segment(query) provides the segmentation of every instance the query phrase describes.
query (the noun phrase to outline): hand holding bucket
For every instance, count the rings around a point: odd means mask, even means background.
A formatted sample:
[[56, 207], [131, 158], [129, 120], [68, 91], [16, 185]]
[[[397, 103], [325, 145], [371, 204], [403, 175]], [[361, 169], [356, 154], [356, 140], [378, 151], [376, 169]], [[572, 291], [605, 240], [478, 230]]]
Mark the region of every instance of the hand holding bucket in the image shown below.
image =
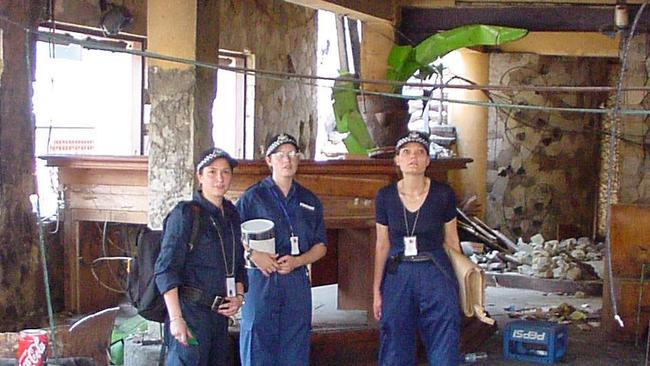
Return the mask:
[[242, 238], [243, 242], [251, 249], [272, 254], [276, 254], [275, 246], [274, 229], [274, 225], [273, 221], [262, 219], [252, 219], [254, 220], [249, 220], [241, 224]]
[[277, 257], [275, 245], [274, 230], [274, 222], [264, 219], [252, 219], [241, 224], [242, 238], [243, 243], [251, 250], [247, 256], [247, 266], [250, 268], [258, 268], [267, 278], [272, 273], [277, 271], [280, 267], [277, 261]]

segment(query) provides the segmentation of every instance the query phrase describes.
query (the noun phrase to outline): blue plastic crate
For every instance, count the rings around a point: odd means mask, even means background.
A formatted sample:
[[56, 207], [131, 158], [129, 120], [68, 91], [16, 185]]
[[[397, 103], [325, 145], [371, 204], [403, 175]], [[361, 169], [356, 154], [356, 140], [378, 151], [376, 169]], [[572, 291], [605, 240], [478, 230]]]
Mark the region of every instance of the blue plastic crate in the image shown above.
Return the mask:
[[561, 359], [566, 353], [568, 337], [568, 330], [567, 325], [541, 321], [528, 321], [521, 320], [508, 323], [504, 329], [503, 338], [503, 352], [505, 358], [545, 364], [552, 364]]

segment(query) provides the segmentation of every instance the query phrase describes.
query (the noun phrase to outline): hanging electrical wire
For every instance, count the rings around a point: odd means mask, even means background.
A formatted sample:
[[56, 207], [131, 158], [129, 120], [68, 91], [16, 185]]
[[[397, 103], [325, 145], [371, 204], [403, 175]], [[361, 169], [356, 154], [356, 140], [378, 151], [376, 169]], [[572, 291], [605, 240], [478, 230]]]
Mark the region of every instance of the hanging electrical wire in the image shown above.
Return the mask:
[[621, 65], [618, 83], [616, 87], [615, 104], [612, 113], [613, 116], [610, 127], [609, 154], [606, 197], [606, 230], [605, 250], [607, 261], [607, 273], [609, 280], [609, 293], [612, 305], [612, 312], [616, 321], [620, 327], [624, 327], [624, 323], [618, 311], [618, 301], [614, 287], [614, 281], [611, 256], [611, 195], [613, 187], [614, 174], [613, 167], [615, 160], [615, 153], [618, 140], [614, 137], [617, 133], [619, 119], [622, 114], [621, 109], [624, 79], [628, 60], [628, 55], [631, 42], [634, 35], [640, 18], [650, 0], [645, 0], [639, 9], [636, 14], [628, 35], [623, 45], [623, 51], [621, 57]]
[[[143, 57], [184, 64], [216, 70], [220, 69], [267, 79], [287, 82], [291, 82], [318, 87], [334, 88], [332, 85], [322, 85], [317, 82], [324, 81], [331, 83], [337, 80], [348, 81], [358, 84], [371, 84], [391, 86], [428, 87], [452, 89], [487, 90], [515, 90], [557, 92], [608, 92], [616, 90], [610, 86], [591, 86], [587, 87], [567, 86], [541, 86], [467, 85], [416, 83], [370, 79], [362, 79], [346, 77], [330, 77], [254, 69], [242, 67], [220, 65], [146, 51], [115, 47], [104, 43], [91, 40], [76, 39], [72, 36], [32, 30], [24, 27], [17, 23], [1, 15], [0, 20], [22, 29], [26, 32], [38, 35], [39, 39], [59, 43], [67, 44], [71, 43], [80, 45], [86, 48], [112, 52], [125, 53]], [[613, 109], [599, 108], [571, 108], [497, 103], [444, 98], [440, 98], [441, 101], [456, 104], [462, 104], [487, 107], [528, 109], [533, 110], [545, 110], [582, 113], [611, 114]], [[406, 96], [401, 94], [381, 92], [373, 92], [359, 88], [350, 89], [363, 94], [375, 95], [412, 100], [439, 100], [435, 98], [420, 96]], [[650, 115], [650, 110], [619, 109], [618, 113], [626, 115]], [[650, 87], [629, 87], [621, 90], [629, 91], [650, 91]]]

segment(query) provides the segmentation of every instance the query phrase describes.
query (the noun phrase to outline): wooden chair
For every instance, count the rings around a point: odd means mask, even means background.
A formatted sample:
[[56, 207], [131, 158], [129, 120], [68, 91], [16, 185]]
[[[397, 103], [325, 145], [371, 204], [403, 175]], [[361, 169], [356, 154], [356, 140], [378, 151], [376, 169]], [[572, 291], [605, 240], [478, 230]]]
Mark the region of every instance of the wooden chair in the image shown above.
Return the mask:
[[112, 307], [87, 316], [77, 321], [65, 332], [58, 333], [64, 338], [56, 343], [63, 345], [62, 357], [89, 357], [93, 359], [97, 365], [108, 365], [110, 360], [109, 353], [110, 342], [115, 319], [120, 307]]

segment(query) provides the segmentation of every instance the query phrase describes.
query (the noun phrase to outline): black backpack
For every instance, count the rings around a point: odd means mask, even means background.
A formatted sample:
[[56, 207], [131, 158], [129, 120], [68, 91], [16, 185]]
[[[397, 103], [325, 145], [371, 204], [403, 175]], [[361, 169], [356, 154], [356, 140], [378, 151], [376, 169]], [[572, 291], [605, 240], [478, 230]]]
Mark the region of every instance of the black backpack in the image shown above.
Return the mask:
[[[155, 283], [155, 264], [160, 252], [161, 241], [166, 224], [167, 218], [163, 222], [163, 230], [151, 230], [147, 228], [143, 229], [138, 235], [136, 243], [137, 249], [137, 255], [132, 259], [131, 267], [127, 279], [127, 297], [134, 307], [138, 309], [138, 314], [147, 320], [159, 322], [163, 323], [167, 312], [164, 300]], [[197, 240], [199, 231], [200, 224], [201, 208], [196, 203], [190, 202], [193, 216], [191, 237], [187, 244], [188, 251], [192, 251]]]

